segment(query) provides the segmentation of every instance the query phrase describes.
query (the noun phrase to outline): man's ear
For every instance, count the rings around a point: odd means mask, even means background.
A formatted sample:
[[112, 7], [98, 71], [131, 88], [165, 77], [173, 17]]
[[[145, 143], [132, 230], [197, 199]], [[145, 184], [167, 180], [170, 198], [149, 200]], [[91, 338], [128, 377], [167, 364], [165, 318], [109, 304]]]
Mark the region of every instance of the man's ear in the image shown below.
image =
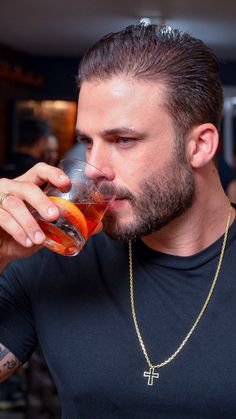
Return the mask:
[[210, 161], [212, 160], [217, 150], [219, 141], [219, 134], [217, 128], [213, 124], [209, 123], [205, 123], [193, 128], [189, 133], [186, 146], [187, 157], [189, 162], [193, 168], [200, 168], [206, 165]]

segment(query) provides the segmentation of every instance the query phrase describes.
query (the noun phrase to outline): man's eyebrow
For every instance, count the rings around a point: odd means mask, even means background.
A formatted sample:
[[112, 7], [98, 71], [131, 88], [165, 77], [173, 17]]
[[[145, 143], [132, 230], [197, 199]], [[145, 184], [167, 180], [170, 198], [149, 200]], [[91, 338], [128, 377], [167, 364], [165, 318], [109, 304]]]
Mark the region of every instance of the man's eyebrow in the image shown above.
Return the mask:
[[[118, 127], [116, 128], [115, 128], [103, 130], [100, 134], [102, 137], [118, 135], [127, 135], [135, 137], [140, 137], [138, 138], [144, 137], [144, 134], [143, 133], [132, 129], [127, 127]], [[76, 133], [77, 137], [90, 137], [78, 129], [76, 129]]]
[[76, 137], [87, 137], [87, 135], [78, 129], [77, 128], [75, 129]]
[[116, 128], [109, 129], [102, 131], [101, 135], [104, 136], [125, 135], [129, 135], [135, 137], [143, 137], [144, 135], [144, 134], [133, 129], [126, 127], [120, 127]]

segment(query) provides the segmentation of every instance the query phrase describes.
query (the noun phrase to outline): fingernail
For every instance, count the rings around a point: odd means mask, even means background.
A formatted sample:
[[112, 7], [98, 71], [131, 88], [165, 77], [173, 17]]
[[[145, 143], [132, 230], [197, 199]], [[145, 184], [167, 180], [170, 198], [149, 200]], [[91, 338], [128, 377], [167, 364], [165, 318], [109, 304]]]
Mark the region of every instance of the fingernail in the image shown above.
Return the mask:
[[37, 231], [35, 234], [34, 239], [35, 237], [35, 242], [39, 243], [39, 244], [43, 242], [45, 240], [45, 236], [41, 231]]
[[57, 215], [58, 214], [58, 210], [57, 207], [56, 207], [52, 206], [54, 207], [49, 207], [47, 210], [47, 214], [50, 215]]
[[33, 245], [32, 241], [28, 238], [26, 238], [26, 245], [27, 247], [31, 247]]

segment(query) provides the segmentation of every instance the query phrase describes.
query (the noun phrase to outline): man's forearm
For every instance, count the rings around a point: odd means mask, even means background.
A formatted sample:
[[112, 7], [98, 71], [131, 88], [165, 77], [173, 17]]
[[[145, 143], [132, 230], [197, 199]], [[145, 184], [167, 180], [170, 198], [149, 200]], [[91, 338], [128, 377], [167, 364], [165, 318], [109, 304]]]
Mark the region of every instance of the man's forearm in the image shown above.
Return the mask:
[[0, 382], [4, 381], [7, 378], [15, 372], [21, 365], [21, 364], [14, 354], [11, 353], [4, 345], [0, 344]]

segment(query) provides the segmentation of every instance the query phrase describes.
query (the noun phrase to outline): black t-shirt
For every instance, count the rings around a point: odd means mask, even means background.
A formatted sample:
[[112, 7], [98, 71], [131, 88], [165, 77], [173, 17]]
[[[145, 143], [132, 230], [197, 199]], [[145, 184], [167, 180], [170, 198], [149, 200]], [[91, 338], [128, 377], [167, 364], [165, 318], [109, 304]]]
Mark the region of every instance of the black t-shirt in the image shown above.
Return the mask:
[[[30, 258], [13, 263], [3, 274], [0, 283], [0, 341], [14, 353], [22, 362], [26, 361], [39, 341], [60, 396], [63, 419], [114, 419], [118, 418], [151, 419], [211, 419], [236, 418], [236, 333], [235, 329], [236, 311], [236, 221], [231, 228], [222, 267], [215, 290], [204, 315], [193, 334], [176, 358], [158, 371], [160, 375], [150, 387], [143, 373], [149, 369], [136, 335], [131, 312], [129, 290], [128, 245], [110, 239], [102, 233], [90, 239], [84, 249], [78, 256], [71, 258], [60, 256], [45, 249]], [[222, 238], [195, 256], [185, 257], [171, 256], [150, 250], [140, 240], [133, 244], [135, 305], [138, 320], [144, 341], [152, 363], [160, 363], [173, 354], [189, 331], [198, 315], [209, 291], [219, 259], [222, 242]]]

